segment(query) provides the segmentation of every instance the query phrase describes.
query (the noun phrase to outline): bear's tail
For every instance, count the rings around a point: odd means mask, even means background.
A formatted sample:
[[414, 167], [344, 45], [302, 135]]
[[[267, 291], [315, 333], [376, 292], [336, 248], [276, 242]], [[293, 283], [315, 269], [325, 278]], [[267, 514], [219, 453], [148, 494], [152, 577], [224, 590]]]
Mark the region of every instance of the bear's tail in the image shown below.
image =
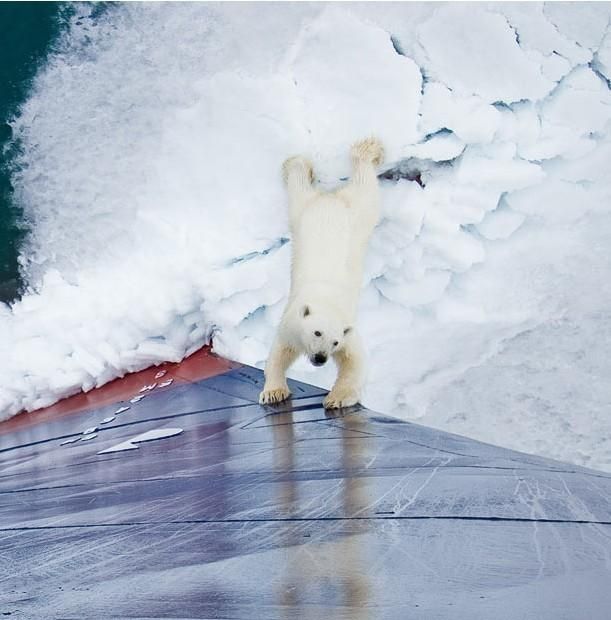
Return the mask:
[[378, 166], [382, 164], [384, 160], [384, 148], [380, 140], [374, 137], [370, 137], [354, 143], [351, 149], [351, 156], [353, 161], [362, 161], [371, 162], [374, 166]]

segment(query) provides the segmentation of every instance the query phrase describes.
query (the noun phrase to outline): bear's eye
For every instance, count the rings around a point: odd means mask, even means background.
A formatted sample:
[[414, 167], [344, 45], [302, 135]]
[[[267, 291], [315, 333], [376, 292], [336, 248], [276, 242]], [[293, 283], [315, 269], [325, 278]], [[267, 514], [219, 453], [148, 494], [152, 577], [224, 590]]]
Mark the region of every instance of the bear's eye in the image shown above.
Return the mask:
[[338, 341], [337, 340], [333, 342], [333, 346], [337, 346], [338, 345]]
[[322, 335], [323, 334], [319, 331], [315, 331], [314, 334], [317, 337], [321, 337]]

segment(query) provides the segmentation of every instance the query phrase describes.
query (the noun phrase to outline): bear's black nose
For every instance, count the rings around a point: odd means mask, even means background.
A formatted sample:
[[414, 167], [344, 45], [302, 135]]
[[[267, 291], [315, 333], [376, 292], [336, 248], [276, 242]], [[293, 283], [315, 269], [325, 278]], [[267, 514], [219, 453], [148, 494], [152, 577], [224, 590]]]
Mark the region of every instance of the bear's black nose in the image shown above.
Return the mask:
[[314, 356], [312, 361], [314, 365], [320, 366], [325, 364], [327, 360], [327, 356], [325, 354], [321, 353], [316, 353]]

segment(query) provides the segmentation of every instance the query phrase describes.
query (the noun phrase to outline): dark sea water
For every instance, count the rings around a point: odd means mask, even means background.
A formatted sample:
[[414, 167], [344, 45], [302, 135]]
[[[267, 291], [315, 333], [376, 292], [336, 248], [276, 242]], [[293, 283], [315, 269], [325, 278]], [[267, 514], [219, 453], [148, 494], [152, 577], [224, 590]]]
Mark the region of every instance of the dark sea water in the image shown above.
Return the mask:
[[12, 199], [12, 190], [8, 168], [11, 157], [11, 129], [7, 121], [17, 113], [19, 105], [25, 98], [37, 69], [44, 60], [59, 31], [61, 22], [61, 2], [1, 2], [0, 7], [0, 301], [11, 301], [17, 297], [22, 286], [17, 265], [18, 248], [25, 232], [19, 209]]

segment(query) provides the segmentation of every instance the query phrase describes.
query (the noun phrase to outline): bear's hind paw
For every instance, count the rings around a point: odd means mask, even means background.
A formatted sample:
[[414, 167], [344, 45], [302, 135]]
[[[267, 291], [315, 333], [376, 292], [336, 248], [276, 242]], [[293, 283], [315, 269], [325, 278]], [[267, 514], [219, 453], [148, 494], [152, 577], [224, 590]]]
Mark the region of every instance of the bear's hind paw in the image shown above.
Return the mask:
[[283, 164], [282, 169], [282, 175], [286, 184], [288, 181], [289, 175], [296, 174], [302, 177], [304, 183], [312, 184], [314, 180], [313, 166], [310, 160], [302, 156], [301, 155], [289, 157]]
[[370, 137], [353, 144], [351, 151], [351, 155], [354, 160], [359, 160], [371, 162], [375, 166], [381, 165], [384, 160], [384, 149], [382, 143], [376, 137]]
[[265, 389], [260, 393], [259, 398], [259, 404], [272, 404], [281, 402], [289, 398], [291, 394], [290, 390], [287, 388], [278, 388], [274, 389]]

